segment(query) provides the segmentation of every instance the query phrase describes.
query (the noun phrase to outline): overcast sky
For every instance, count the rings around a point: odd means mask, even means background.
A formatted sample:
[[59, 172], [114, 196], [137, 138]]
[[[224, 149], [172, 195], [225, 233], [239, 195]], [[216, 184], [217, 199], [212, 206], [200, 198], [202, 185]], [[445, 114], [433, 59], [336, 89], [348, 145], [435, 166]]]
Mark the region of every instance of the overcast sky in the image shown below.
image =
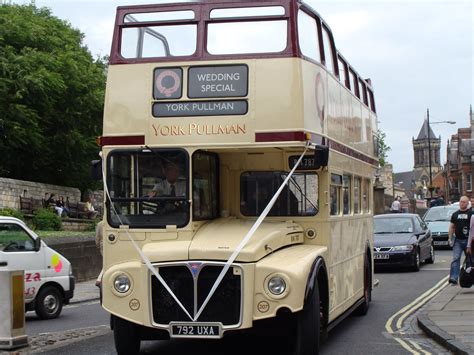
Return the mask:
[[[310, 0], [309, 2], [331, 27], [339, 50], [364, 78], [372, 78], [380, 127], [387, 135], [386, 142], [392, 149], [388, 154], [388, 161], [394, 165], [395, 172], [410, 171], [413, 167], [412, 137], [417, 137], [426, 115], [426, 109], [430, 109], [430, 121], [456, 121], [456, 125], [444, 124], [433, 124], [432, 129], [442, 140], [441, 156], [443, 164], [446, 159], [446, 140], [460, 128], [469, 126], [469, 107], [473, 102], [473, 21], [474, 9], [471, 0], [421, 0], [375, 1], [339, 0], [327, 1]], [[164, 1], [131, 0], [125, 1], [99, 0], [36, 0], [36, 5], [49, 7], [57, 17], [67, 20], [85, 34], [85, 43], [94, 55], [109, 55], [116, 6], [130, 4], [159, 3]], [[13, 0], [14, 3], [29, 3], [29, 0]]]

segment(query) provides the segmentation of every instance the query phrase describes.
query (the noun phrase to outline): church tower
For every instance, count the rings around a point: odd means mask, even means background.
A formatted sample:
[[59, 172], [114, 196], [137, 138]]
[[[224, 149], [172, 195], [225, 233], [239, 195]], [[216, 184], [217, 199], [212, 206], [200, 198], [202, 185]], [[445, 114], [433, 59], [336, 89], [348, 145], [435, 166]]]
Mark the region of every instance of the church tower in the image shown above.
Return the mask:
[[441, 138], [436, 138], [436, 137], [432, 129], [428, 125], [428, 121], [425, 119], [417, 138], [416, 139], [412, 138], [412, 142], [414, 151], [414, 164], [415, 176], [418, 176], [420, 185], [424, 186], [428, 186], [430, 181], [429, 177], [430, 163], [430, 153], [431, 155], [431, 172], [433, 179], [442, 168], [440, 160], [440, 154]]

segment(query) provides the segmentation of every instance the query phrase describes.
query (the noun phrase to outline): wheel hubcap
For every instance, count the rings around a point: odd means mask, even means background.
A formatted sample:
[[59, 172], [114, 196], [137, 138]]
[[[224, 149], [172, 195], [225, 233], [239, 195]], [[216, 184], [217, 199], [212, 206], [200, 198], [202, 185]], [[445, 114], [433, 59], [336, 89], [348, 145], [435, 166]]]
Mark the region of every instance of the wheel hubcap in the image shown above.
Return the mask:
[[52, 295], [47, 295], [49, 296], [46, 296], [43, 303], [44, 305], [45, 310], [49, 313], [54, 313], [57, 308], [58, 304], [56, 297]]

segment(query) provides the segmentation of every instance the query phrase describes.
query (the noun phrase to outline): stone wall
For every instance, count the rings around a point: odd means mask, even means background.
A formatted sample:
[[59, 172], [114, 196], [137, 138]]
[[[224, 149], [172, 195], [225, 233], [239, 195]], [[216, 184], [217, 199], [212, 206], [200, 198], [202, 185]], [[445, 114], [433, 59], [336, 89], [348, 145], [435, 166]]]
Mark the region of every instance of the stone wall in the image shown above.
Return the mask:
[[28, 197], [32, 197], [36, 199], [43, 199], [46, 193], [54, 193], [56, 198], [60, 196], [64, 196], [64, 201], [68, 196], [70, 202], [77, 202], [81, 201], [81, 191], [76, 188], [60, 186], [48, 184], [26, 181], [4, 178], [0, 178], [0, 208], [4, 208], [7, 207], [16, 209], [20, 208], [19, 196]]
[[102, 267], [102, 257], [98, 249], [95, 244], [95, 237], [65, 238], [44, 239], [47, 245], [65, 257], [71, 262], [73, 274], [78, 282], [86, 281], [96, 279], [100, 272]]

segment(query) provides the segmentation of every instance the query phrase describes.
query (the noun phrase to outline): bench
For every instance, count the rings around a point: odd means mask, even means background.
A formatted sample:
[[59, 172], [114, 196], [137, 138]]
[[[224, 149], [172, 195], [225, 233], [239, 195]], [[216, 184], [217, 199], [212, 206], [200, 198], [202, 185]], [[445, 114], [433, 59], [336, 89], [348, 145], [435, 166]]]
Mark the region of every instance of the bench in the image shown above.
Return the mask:
[[20, 210], [23, 214], [28, 215], [33, 215], [34, 211], [43, 207], [43, 201], [40, 199], [35, 199], [31, 197], [25, 197], [19, 196], [20, 200]]
[[86, 216], [85, 207], [85, 203], [79, 202], [69, 202], [68, 206], [66, 207], [69, 209], [68, 216], [72, 218], [83, 218]]

